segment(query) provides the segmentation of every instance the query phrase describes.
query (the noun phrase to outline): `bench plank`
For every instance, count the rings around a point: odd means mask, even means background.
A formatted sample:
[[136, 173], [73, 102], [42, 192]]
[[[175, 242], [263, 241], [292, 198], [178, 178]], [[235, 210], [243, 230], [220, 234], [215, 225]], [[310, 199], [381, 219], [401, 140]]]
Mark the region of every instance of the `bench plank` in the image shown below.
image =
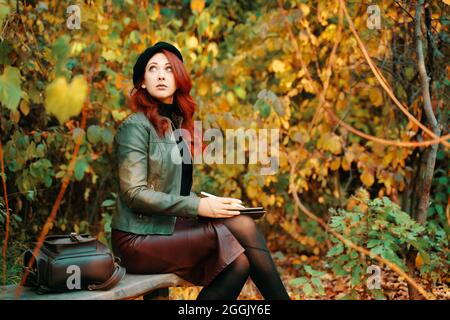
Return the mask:
[[[62, 293], [37, 294], [30, 288], [24, 286], [19, 300], [117, 300], [137, 297], [145, 294], [157, 289], [179, 286], [191, 286], [193, 285], [174, 274], [136, 275], [138, 274], [126, 274], [119, 284], [107, 291], [99, 291], [75, 290], [71, 292]], [[16, 285], [11, 285], [7, 286], [0, 286], [0, 300], [15, 300], [15, 295]]]

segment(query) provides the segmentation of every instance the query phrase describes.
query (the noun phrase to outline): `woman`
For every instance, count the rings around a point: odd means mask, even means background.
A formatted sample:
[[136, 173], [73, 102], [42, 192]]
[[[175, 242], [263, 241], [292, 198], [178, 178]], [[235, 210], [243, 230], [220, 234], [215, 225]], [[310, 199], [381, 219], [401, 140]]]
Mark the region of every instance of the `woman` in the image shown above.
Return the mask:
[[134, 91], [131, 96], [131, 108], [135, 112], [121, 123], [116, 133], [114, 145], [118, 163], [119, 195], [117, 199], [117, 209], [112, 221], [112, 242], [114, 253], [121, 258], [122, 263], [129, 273], [174, 273], [195, 285], [204, 286], [197, 299], [236, 299], [249, 275], [265, 299], [289, 299], [272, 259], [263, 236], [252, 218], [239, 214], [237, 206], [241, 201], [233, 198], [217, 197], [200, 198], [191, 192], [192, 180], [192, 155], [184, 139], [174, 139], [174, 130], [181, 129], [193, 136], [193, 117], [195, 104], [190, 96], [191, 80], [184, 66], [182, 54], [168, 42], [158, 42], [140, 55], [133, 69]]

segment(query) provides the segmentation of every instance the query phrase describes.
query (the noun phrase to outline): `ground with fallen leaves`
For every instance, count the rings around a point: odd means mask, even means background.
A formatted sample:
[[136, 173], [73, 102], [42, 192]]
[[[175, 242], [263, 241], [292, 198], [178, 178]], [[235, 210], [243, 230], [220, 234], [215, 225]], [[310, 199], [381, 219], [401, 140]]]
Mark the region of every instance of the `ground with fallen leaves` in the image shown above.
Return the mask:
[[[352, 289], [350, 282], [350, 277], [336, 276], [324, 266], [323, 261], [319, 255], [312, 254], [309, 256], [302, 254], [282, 250], [283, 242], [287, 240], [282, 237], [269, 237], [268, 245], [272, 253], [281, 251], [282, 255], [273, 254], [275, 263], [281, 275], [282, 280], [291, 298], [295, 300], [303, 300], [307, 299], [322, 300], [349, 299]], [[290, 280], [300, 276], [299, 266], [299, 262], [312, 266], [316, 270], [326, 272], [326, 274], [322, 279], [325, 291], [325, 295], [305, 296], [302, 291], [298, 288], [290, 284]], [[381, 286], [386, 299], [391, 300], [409, 300], [407, 282], [394, 272], [387, 269], [383, 269]], [[433, 285], [428, 281], [420, 279], [416, 279], [418, 283], [428, 291], [434, 294], [438, 300], [450, 300], [450, 287], [448, 283]], [[175, 300], [183, 299], [186, 300], [195, 300], [202, 287], [193, 286], [195, 287], [188, 287], [170, 288], [169, 298]], [[237, 300], [263, 300], [263, 298], [253, 281], [249, 278]], [[369, 294], [367, 294], [362, 286], [354, 288], [361, 300], [375, 299]]]

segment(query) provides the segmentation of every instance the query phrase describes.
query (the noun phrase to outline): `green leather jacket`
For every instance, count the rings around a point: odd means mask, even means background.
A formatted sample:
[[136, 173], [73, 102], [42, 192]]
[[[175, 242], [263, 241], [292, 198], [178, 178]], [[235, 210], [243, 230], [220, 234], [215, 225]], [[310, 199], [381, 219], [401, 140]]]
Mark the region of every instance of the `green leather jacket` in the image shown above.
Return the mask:
[[[191, 192], [190, 196], [180, 196], [182, 167], [180, 154], [172, 129], [168, 130], [163, 137], [159, 137], [153, 125], [141, 111], [132, 114], [120, 124], [114, 138], [114, 153], [116, 161], [115, 169], [118, 176], [119, 185], [116, 203], [116, 211], [112, 218], [111, 228], [138, 234], [156, 234], [169, 235], [173, 233], [177, 216], [192, 218], [197, 218], [200, 198]], [[180, 128], [182, 118], [179, 117], [175, 120]], [[165, 118], [173, 124], [169, 118]]]

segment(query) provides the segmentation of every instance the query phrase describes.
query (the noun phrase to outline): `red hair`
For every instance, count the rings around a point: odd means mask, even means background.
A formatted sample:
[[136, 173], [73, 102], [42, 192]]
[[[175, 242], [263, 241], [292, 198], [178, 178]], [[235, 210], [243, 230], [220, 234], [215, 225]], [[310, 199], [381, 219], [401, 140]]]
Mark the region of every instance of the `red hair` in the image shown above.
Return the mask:
[[[192, 82], [188, 73], [183, 63], [178, 59], [176, 55], [169, 51], [163, 49], [161, 52], [165, 55], [172, 66], [177, 89], [174, 93], [174, 102], [180, 107], [183, 117], [181, 128], [187, 130], [190, 135], [190, 141], [186, 141], [186, 144], [190, 142], [191, 148], [191, 154], [194, 155], [194, 139], [199, 139], [200, 137], [194, 136], [193, 116], [196, 108], [196, 105], [193, 99], [190, 95], [190, 91], [192, 87]], [[142, 111], [153, 125], [155, 128], [159, 136], [162, 137], [169, 129], [170, 124], [158, 113], [158, 105], [160, 102], [155, 98], [149, 94], [147, 90], [140, 86], [145, 79], [141, 79], [137, 87], [132, 94], [130, 100], [130, 107], [133, 112], [137, 112]], [[204, 149], [203, 143], [201, 143], [202, 149]], [[183, 136], [185, 140], [187, 139]]]

